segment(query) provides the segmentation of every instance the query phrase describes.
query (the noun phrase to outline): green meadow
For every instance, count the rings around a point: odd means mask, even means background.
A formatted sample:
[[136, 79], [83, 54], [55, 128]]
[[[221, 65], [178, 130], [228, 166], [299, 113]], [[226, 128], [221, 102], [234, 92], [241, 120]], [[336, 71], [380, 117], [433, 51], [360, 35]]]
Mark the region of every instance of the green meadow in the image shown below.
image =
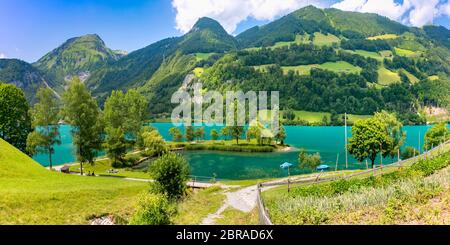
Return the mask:
[[300, 73], [298, 74], [305, 75], [309, 75], [312, 68], [318, 68], [331, 71], [338, 73], [359, 73], [363, 70], [360, 67], [354, 66], [347, 62], [343, 61], [340, 61], [336, 62], [328, 62], [323, 64], [317, 65], [315, 64], [311, 65], [289, 66], [282, 67], [283, 70], [286, 75], [289, 71], [292, 71]]
[[0, 195], [0, 224], [87, 224], [93, 218], [108, 215], [127, 219], [134, 211], [135, 200], [139, 193], [148, 189], [148, 184], [117, 179], [86, 177], [56, 173], [47, 170], [27, 156], [0, 138]]
[[383, 66], [381, 66], [378, 71], [379, 76], [378, 80], [378, 84], [385, 86], [387, 86], [390, 84], [397, 83], [401, 81], [399, 74], [396, 72], [391, 71], [387, 69]]

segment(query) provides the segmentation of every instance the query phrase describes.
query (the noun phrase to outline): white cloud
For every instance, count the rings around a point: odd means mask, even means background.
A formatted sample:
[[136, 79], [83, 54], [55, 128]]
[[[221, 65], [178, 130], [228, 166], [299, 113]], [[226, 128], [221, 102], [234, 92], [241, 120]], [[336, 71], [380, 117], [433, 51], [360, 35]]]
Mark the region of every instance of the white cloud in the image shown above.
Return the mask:
[[175, 9], [177, 13], [176, 18], [176, 28], [182, 32], [185, 33], [189, 31], [199, 18], [204, 17], [210, 17], [220, 22], [227, 31], [227, 32], [232, 33], [236, 30], [238, 24], [250, 17], [252, 17], [258, 20], [272, 20], [279, 16], [284, 15], [308, 5], [314, 5], [320, 7], [328, 6], [323, 1], [317, 0], [285, 0], [281, 1], [277, 0], [208, 0], [172, 0], [172, 5]]
[[[344, 0], [331, 6], [342, 10], [353, 11], [368, 13], [374, 13], [382, 15], [394, 20], [413, 26], [422, 26], [428, 24], [432, 24], [434, 19], [440, 15], [442, 6], [444, 4], [448, 4], [441, 0], [404, 0], [400, 4], [398, 1], [390, 0]], [[450, 7], [448, 7], [449, 12], [450, 14]]]
[[0, 52], [0, 59], [7, 59], [7, 56], [5, 54]]
[[[238, 24], [250, 18], [258, 20], [266, 20], [271, 21], [278, 17], [286, 14], [308, 5], [313, 5], [319, 7], [332, 7], [347, 11], [351, 11], [380, 14], [394, 20], [413, 26], [422, 26], [426, 24], [432, 24], [434, 19], [439, 16], [444, 15], [450, 16], [450, 0], [405, 0], [401, 1], [395, 0], [172, 0], [172, 5], [176, 12], [176, 28], [184, 33], [188, 32], [199, 18], [204, 17], [210, 17], [220, 22], [229, 33], [233, 33], [236, 29]], [[331, 6], [330, 2], [336, 3]]]

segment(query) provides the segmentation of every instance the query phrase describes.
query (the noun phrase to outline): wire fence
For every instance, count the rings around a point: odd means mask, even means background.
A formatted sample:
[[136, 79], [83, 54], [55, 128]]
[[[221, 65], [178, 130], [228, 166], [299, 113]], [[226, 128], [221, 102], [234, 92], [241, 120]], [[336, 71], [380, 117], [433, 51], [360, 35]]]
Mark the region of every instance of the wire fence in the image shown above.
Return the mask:
[[383, 168], [400, 168], [404, 167], [408, 163], [412, 162], [412, 166], [413, 165], [423, 159], [428, 159], [433, 157], [432, 153], [437, 151], [440, 156], [439, 151], [443, 150], [445, 145], [450, 144], [450, 139], [444, 143], [427, 151], [426, 151], [419, 155], [412, 158], [406, 159], [392, 164], [379, 167], [348, 175], [340, 176], [336, 176], [328, 178], [320, 179], [320, 175], [315, 178], [311, 178], [294, 181], [289, 180], [281, 182], [269, 182], [258, 184], [257, 189], [257, 205], [259, 217], [259, 225], [273, 225], [271, 220], [267, 209], [261, 196], [264, 187], [269, 187], [290, 185], [301, 184], [318, 184], [348, 179], [367, 174], [372, 173], [374, 174], [370, 176], [379, 176], [384, 174], [387, 172], [382, 172]]

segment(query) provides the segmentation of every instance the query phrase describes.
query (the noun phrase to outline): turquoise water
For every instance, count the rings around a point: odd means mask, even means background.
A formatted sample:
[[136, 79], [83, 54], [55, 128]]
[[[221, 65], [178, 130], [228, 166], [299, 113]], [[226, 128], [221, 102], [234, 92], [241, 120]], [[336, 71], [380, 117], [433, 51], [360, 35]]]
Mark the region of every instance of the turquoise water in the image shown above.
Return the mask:
[[[211, 177], [215, 175], [219, 179], [228, 179], [232, 180], [265, 178], [282, 177], [287, 175], [286, 171], [280, 169], [280, 165], [286, 161], [297, 165], [298, 151], [299, 148], [303, 148], [307, 151], [313, 153], [320, 152], [325, 164], [335, 167], [336, 160], [338, 152], [340, 154], [338, 169], [345, 169], [345, 160], [344, 127], [315, 127], [293, 126], [286, 126], [287, 137], [286, 143], [298, 149], [294, 152], [276, 153], [256, 153], [258, 154], [219, 152], [186, 152], [182, 153], [188, 160], [191, 166], [192, 175], [199, 176]], [[53, 158], [54, 165], [60, 165], [75, 162], [73, 151], [72, 138], [70, 134], [70, 126], [61, 126], [60, 129], [62, 144], [56, 147], [56, 152]], [[407, 133], [407, 138], [405, 146], [419, 147], [419, 134], [421, 137], [421, 147], [423, 147], [423, 137], [427, 130], [432, 126], [408, 126], [403, 128]], [[163, 137], [167, 140], [172, 140], [168, 131], [173, 125], [169, 123], [157, 123], [152, 125], [158, 129]], [[349, 155], [349, 168], [354, 169], [365, 168], [365, 164], [358, 164], [356, 160]], [[48, 166], [48, 159], [47, 155], [38, 155], [33, 158], [44, 166]], [[295, 167], [290, 171], [294, 174], [309, 172]], [[214, 128], [219, 130], [219, 127], [205, 127], [207, 139], [209, 139], [210, 131]], [[391, 159], [386, 159], [382, 162], [386, 164], [391, 163]], [[351, 136], [351, 128], [348, 129], [349, 137]]]

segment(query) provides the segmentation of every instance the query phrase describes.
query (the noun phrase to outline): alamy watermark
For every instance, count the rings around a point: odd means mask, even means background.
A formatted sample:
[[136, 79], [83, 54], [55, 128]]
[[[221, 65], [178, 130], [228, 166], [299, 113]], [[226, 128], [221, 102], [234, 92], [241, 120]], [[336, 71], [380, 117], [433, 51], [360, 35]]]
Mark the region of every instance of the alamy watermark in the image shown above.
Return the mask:
[[207, 126], [225, 126], [229, 127], [236, 126], [245, 126], [257, 121], [262, 125], [269, 125], [271, 131], [276, 135], [279, 131], [279, 91], [270, 91], [270, 112], [268, 105], [269, 93], [266, 91], [249, 91], [245, 93], [241, 91], [228, 91], [224, 94], [217, 91], [212, 91], [204, 92], [201, 82], [193, 84], [193, 94], [186, 91], [181, 90], [174, 93], [171, 100], [171, 104], [179, 104], [173, 111], [171, 117], [172, 123], [176, 126], [191, 126], [200, 123]]

